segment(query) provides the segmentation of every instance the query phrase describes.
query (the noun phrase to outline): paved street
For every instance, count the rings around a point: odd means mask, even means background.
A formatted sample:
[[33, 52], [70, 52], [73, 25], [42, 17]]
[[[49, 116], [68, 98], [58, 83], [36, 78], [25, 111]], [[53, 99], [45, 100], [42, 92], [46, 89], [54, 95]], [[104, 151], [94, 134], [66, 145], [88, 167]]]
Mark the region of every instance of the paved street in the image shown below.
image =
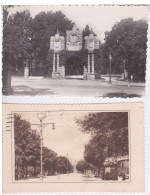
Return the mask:
[[128, 82], [114, 80], [111, 85], [105, 80], [91, 80], [69, 79], [55, 79], [39, 77], [31, 77], [26, 79], [22, 77], [13, 77], [12, 80], [12, 85], [14, 93], [13, 95], [25, 95], [38, 96], [51, 96], [55, 97], [64, 96], [76, 96], [97, 97], [120, 97], [124, 98], [129, 97], [143, 97], [145, 92], [145, 84], [143, 83], [132, 83], [129, 88], [128, 86]]
[[[47, 176], [43, 178], [43, 182], [99, 182], [103, 180], [101, 178], [91, 177], [87, 177], [83, 174], [79, 173], [70, 173], [66, 174], [63, 174], [51, 176]], [[18, 181], [20, 182], [24, 181], [33, 182], [42, 182], [40, 178], [32, 178], [34, 179], [22, 180], [19, 181], [18, 179], [17, 183]]]

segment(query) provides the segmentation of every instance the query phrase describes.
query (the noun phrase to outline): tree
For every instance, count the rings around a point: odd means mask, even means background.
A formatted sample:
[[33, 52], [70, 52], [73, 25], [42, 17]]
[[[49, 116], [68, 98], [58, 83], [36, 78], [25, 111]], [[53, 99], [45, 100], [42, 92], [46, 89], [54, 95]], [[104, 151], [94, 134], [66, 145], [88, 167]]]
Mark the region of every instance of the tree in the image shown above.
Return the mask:
[[91, 164], [87, 162], [84, 160], [79, 160], [76, 165], [76, 169], [80, 172], [84, 173], [84, 171], [88, 170], [95, 171], [95, 167]]
[[[21, 179], [25, 177], [27, 178], [29, 174], [30, 177], [34, 177], [38, 176], [40, 172], [40, 168], [41, 164], [40, 163], [40, 159], [41, 139], [39, 133], [35, 130], [31, 129], [31, 124], [26, 120], [21, 119], [21, 116], [15, 113], [14, 118], [14, 128], [15, 148], [15, 178], [17, 179]], [[48, 148], [43, 146], [43, 162], [42, 166], [43, 166], [44, 173], [50, 175], [54, 175], [56, 171], [61, 174], [65, 173], [68, 171], [72, 172], [71, 171], [73, 170], [72, 165], [69, 160], [68, 158], [62, 156], [60, 157], [57, 156], [57, 153], [52, 150]]]
[[[49, 62], [47, 59], [52, 55], [52, 51], [50, 49], [50, 37], [55, 35], [58, 30], [60, 34], [60, 35], [66, 37], [66, 30], [71, 30], [73, 26], [73, 24], [61, 11], [53, 12], [50, 11], [46, 13], [44, 12], [42, 12], [34, 17], [32, 24], [33, 40], [34, 55], [36, 68], [37, 69], [43, 69], [47, 70], [49, 66]], [[46, 75], [48, 71], [45, 71], [45, 73]]]
[[85, 148], [85, 159], [86, 161], [91, 163], [95, 166], [96, 166], [100, 169], [106, 157], [116, 157], [120, 155], [128, 155], [128, 113], [126, 112], [97, 112], [93, 113], [90, 113], [84, 117], [85, 118], [81, 120], [79, 119], [77, 120], [77, 124], [79, 124], [82, 132], [91, 134], [92, 138], [88, 145]]
[[[107, 63], [108, 61], [108, 57], [110, 53], [110, 47], [111, 49], [111, 53], [113, 58], [112, 61], [112, 68], [113, 73], [119, 73], [123, 72], [123, 60], [127, 61], [126, 62], [126, 69], [130, 77], [130, 74], [134, 74], [135, 81], [136, 80], [144, 80], [145, 76], [146, 58], [146, 51], [147, 45], [146, 47], [147, 39], [147, 33], [148, 25], [146, 21], [142, 20], [134, 21], [133, 18], [126, 18], [128, 19], [124, 19], [119, 22], [115, 23], [115, 25], [113, 26], [111, 31], [107, 32], [105, 32], [105, 41], [103, 49], [105, 59], [106, 58]], [[107, 65], [106, 68], [108, 68]]]
[[126, 112], [102, 112], [100, 113], [91, 113], [87, 116], [85, 120], [81, 122], [82, 124], [82, 131], [85, 132], [90, 133], [94, 136], [95, 140], [96, 141], [102, 144], [107, 146], [107, 151], [110, 150], [109, 154], [106, 154], [109, 156], [124, 155], [128, 154], [128, 113]]
[[18, 115], [14, 115], [14, 128], [15, 146], [15, 167], [16, 179], [22, 178], [28, 175], [28, 166], [32, 166], [34, 169], [34, 174], [33, 172], [34, 178], [37, 173], [36, 174], [36, 169], [40, 164], [40, 137], [35, 130], [31, 130], [31, 126], [29, 122], [20, 118], [22, 117]]
[[94, 138], [92, 139], [91, 139], [89, 143], [85, 146], [84, 157], [85, 160], [89, 163], [90, 163], [96, 167], [97, 167], [98, 171], [98, 175], [100, 175], [100, 170], [103, 165], [104, 162], [106, 157], [105, 150], [105, 145], [104, 145], [99, 142], [97, 142]]
[[[27, 179], [27, 176], [30, 172], [30, 176], [36, 177], [39, 174], [40, 170], [40, 136], [37, 132], [36, 130], [32, 130], [29, 122], [21, 119], [21, 116], [17, 115], [15, 115], [14, 125], [15, 129], [14, 128], [15, 140], [15, 163], [16, 171], [15, 169], [16, 175], [16, 179], [24, 178], [25, 176]], [[49, 152], [47, 150], [46, 156], [48, 156], [49, 158]], [[48, 157], [45, 157], [45, 152], [44, 155], [44, 159], [46, 162], [47, 158]], [[45, 162], [44, 161], [45, 164], [44, 165], [47, 163]]]
[[104, 73], [104, 70], [105, 62], [104, 58], [101, 47], [100, 49], [98, 49], [94, 50], [94, 63], [95, 67], [94, 65], [95, 69], [95, 79], [100, 79], [101, 78], [101, 74]]
[[6, 24], [8, 19], [9, 11], [10, 8], [14, 6], [11, 5], [4, 5], [3, 8], [3, 28]]
[[32, 51], [31, 34], [30, 26], [32, 21], [32, 19], [28, 10], [26, 10], [22, 12], [17, 12], [16, 14], [12, 15], [10, 15], [3, 28], [3, 92], [6, 96], [10, 92], [11, 93], [10, 87], [11, 85], [11, 71], [12, 69], [17, 70], [19, 66], [24, 67], [25, 64], [29, 63], [31, 56]]
[[56, 165], [56, 169], [57, 173], [62, 174], [69, 172], [72, 172], [73, 170], [72, 164], [70, 162], [68, 158], [61, 156], [57, 158]]
[[56, 170], [56, 169], [57, 153], [56, 153], [50, 149], [46, 147], [43, 147], [43, 164], [44, 172], [48, 172], [48, 175], [54, 175], [54, 174]]

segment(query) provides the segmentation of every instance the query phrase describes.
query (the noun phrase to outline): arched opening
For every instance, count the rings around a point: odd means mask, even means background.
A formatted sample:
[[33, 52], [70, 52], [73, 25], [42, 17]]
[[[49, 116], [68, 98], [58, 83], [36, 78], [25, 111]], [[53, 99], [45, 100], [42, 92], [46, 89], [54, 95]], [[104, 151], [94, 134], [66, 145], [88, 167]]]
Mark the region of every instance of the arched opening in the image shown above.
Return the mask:
[[65, 75], [68, 76], [77, 76], [82, 75], [83, 77], [83, 63], [80, 57], [78, 56], [71, 56], [66, 60], [65, 71]]

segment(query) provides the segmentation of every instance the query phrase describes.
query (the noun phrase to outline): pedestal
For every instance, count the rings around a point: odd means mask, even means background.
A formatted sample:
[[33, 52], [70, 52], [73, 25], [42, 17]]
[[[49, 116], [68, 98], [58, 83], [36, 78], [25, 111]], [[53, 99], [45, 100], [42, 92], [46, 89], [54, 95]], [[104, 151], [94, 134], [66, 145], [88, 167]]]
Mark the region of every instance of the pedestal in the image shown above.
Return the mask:
[[25, 67], [24, 70], [24, 78], [28, 78], [29, 76], [29, 67]]
[[83, 71], [83, 76], [84, 80], [87, 80], [87, 67], [84, 66]]
[[52, 78], [55, 79], [59, 78], [60, 77], [60, 73], [58, 72], [52, 72]]
[[95, 74], [89, 74], [88, 72], [87, 76], [87, 80], [95, 80]]
[[59, 78], [60, 79], [65, 78], [65, 67], [63, 66], [61, 67], [59, 67], [57, 71], [58, 72], [52, 72], [52, 78], [56, 79]]

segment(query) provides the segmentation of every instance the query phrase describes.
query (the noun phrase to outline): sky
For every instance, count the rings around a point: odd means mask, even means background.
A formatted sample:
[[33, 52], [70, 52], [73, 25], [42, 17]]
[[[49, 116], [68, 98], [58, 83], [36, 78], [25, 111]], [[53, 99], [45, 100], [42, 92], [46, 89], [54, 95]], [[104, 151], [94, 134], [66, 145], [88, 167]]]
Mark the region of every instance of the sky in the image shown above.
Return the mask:
[[[67, 153], [71, 162], [75, 164], [78, 160], [83, 159], [84, 159], [84, 154], [83, 156], [85, 146], [89, 141], [91, 137], [87, 134], [81, 132], [80, 127], [76, 122], [76, 119], [83, 118], [88, 112], [83, 111], [77, 112], [79, 111], [69, 111], [67, 112], [52, 112], [46, 113], [47, 117], [43, 120], [43, 123], [55, 123], [55, 130], [52, 130], [52, 125], [49, 125], [44, 128], [43, 133], [43, 139], [44, 146], [45, 146], [51, 149], [58, 154], [58, 156], [62, 155], [63, 156], [67, 156]], [[40, 122], [37, 116], [37, 112], [28, 112], [26, 113], [18, 113], [20, 114], [22, 119], [26, 119], [28, 121], [32, 124], [39, 124]], [[37, 127], [32, 125], [32, 129], [37, 129]]]
[[110, 31], [114, 24], [122, 19], [131, 17], [135, 20], [143, 19], [147, 20], [148, 16], [148, 7], [144, 6], [117, 6], [119, 5], [113, 6], [107, 6], [102, 5], [100, 6], [15, 6], [14, 8], [10, 8], [10, 14], [16, 13], [16, 11], [22, 11], [26, 9], [30, 11], [32, 17], [34, 18], [35, 16], [36, 15], [42, 11], [47, 12], [47, 11], [51, 11], [55, 12], [60, 10], [66, 15], [68, 19], [72, 20], [80, 30], [83, 30], [87, 24], [92, 28], [99, 38], [102, 43], [105, 36], [104, 32], [105, 33], [106, 31]]

